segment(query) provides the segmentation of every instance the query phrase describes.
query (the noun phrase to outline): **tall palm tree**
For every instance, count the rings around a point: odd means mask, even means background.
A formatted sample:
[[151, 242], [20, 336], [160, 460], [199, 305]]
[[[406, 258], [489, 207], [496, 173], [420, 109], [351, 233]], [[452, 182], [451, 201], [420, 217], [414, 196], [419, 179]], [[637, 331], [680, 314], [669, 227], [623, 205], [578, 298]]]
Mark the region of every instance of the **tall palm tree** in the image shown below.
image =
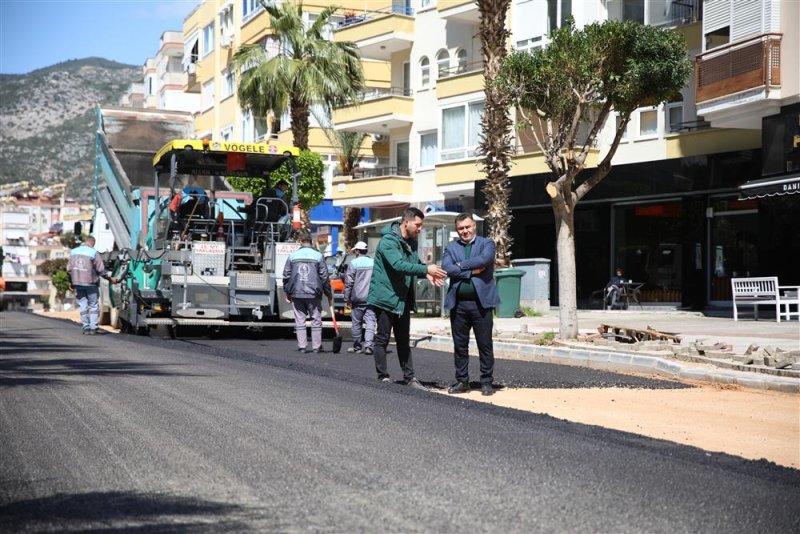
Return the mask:
[[480, 20], [479, 32], [482, 45], [482, 54], [484, 63], [485, 99], [484, 110], [481, 121], [482, 128], [480, 145], [482, 169], [486, 176], [484, 189], [487, 205], [487, 217], [490, 223], [490, 236], [496, 244], [496, 264], [505, 267], [510, 266], [512, 240], [508, 232], [512, 217], [508, 208], [508, 204], [510, 193], [509, 174], [512, 151], [512, 140], [511, 136], [512, 124], [508, 110], [507, 99], [494, 83], [502, 66], [507, 53], [506, 45], [508, 34], [506, 27], [506, 18], [511, 0], [477, 0]]
[[308, 149], [309, 118], [311, 107], [320, 104], [327, 114], [335, 106], [355, 101], [364, 84], [364, 77], [356, 45], [351, 42], [335, 42], [325, 39], [323, 33], [337, 7], [331, 6], [324, 9], [308, 28], [303, 22], [303, 4], [285, 1], [276, 6], [267, 4], [260, 0], [269, 17], [272, 34], [278, 41], [280, 52], [271, 58], [264, 46], [257, 44], [244, 45], [235, 53], [232, 63], [239, 76], [237, 94], [242, 108], [262, 117], [272, 113], [278, 116], [289, 107], [294, 145], [302, 149]]

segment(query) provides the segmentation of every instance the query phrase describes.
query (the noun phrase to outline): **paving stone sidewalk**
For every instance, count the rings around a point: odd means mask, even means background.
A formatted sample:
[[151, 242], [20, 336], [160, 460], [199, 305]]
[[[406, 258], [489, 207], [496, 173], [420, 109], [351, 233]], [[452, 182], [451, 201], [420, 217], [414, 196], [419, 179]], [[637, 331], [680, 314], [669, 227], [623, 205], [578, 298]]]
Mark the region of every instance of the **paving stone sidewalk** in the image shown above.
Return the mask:
[[[621, 372], [650, 373], [671, 378], [741, 386], [795, 393], [800, 393], [800, 321], [778, 323], [774, 320], [738, 320], [722, 317], [710, 317], [694, 312], [666, 311], [604, 311], [590, 310], [578, 312], [579, 342], [561, 342], [556, 339], [552, 345], [543, 344], [542, 338], [551, 337], [558, 329], [558, 310], [553, 311], [540, 317], [500, 318], [495, 319], [495, 348], [497, 357], [583, 366]], [[413, 317], [412, 322], [412, 338], [418, 346], [443, 351], [452, 351], [449, 318]], [[602, 324], [641, 329], [648, 328], [677, 335], [681, 340], [679, 344], [662, 341], [648, 341], [636, 343], [621, 343], [600, 335], [597, 327]], [[473, 341], [471, 351], [478, 353]]]

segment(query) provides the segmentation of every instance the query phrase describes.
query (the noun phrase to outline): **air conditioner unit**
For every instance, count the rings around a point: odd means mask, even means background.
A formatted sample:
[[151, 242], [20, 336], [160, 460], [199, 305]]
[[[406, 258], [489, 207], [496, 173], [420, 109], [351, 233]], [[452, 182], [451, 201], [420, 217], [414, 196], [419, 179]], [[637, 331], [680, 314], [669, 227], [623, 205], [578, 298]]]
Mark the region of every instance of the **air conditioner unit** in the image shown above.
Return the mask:
[[373, 142], [382, 142], [386, 140], [388, 136], [384, 134], [373, 134], [372, 133], [371, 138]]
[[186, 65], [186, 72], [188, 72], [190, 74], [195, 74], [196, 72], [196, 63], [190, 63]]
[[224, 48], [230, 48], [232, 44], [233, 40], [233, 36], [231, 35], [223, 35], [221, 39], [221, 46]]

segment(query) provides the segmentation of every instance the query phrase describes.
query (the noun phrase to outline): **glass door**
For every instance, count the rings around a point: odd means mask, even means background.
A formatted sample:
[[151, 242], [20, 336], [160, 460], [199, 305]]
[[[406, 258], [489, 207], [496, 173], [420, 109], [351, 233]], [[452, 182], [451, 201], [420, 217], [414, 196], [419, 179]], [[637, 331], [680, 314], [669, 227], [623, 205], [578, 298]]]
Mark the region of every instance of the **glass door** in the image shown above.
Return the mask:
[[409, 143], [406, 139], [406, 141], [397, 142], [395, 146], [396, 162], [396, 175], [401, 176], [410, 176], [409, 165]]
[[730, 278], [756, 276], [758, 272], [758, 200], [723, 199], [712, 201], [711, 237], [710, 300], [730, 303], [732, 298]]

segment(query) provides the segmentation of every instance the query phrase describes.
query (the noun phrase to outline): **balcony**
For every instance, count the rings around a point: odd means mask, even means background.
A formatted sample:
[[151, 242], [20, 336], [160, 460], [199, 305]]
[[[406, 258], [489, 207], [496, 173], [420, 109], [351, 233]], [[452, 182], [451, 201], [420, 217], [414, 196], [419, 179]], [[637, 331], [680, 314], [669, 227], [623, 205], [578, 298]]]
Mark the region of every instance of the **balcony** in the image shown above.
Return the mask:
[[344, 176], [334, 177], [332, 196], [335, 206], [362, 207], [387, 206], [411, 202], [413, 198], [413, 180], [407, 168], [387, 167], [381, 167], [372, 169], [360, 169], [351, 176]]
[[695, 64], [697, 113], [710, 121], [713, 127], [761, 127], [761, 117], [779, 112], [781, 77], [781, 33], [768, 33], [753, 38], [717, 47], [698, 56]]
[[460, 65], [447, 69], [440, 70], [438, 73], [438, 79], [436, 83], [436, 91], [438, 100], [454, 96], [484, 91], [483, 61], [473, 63]]
[[702, 0], [673, 0], [669, 2], [662, 0], [641, 0], [637, 1], [626, 2], [612, 11], [610, 18], [616, 20], [631, 21], [658, 27], [675, 28], [701, 22], [703, 13]]
[[477, 4], [474, 0], [438, 0], [437, 4], [437, 8], [440, 17], [446, 20], [451, 20], [474, 25], [479, 24], [479, 12]]
[[380, 89], [376, 88], [363, 93], [360, 103], [341, 107], [334, 110], [333, 121], [337, 130], [358, 131], [375, 134], [388, 135], [392, 129], [411, 126], [413, 118], [413, 100], [408, 89], [396, 88]]
[[393, 53], [410, 49], [414, 39], [414, 10], [401, 5], [395, 5], [372, 11], [367, 11], [347, 17], [338, 27], [335, 31], [334, 40], [338, 42], [351, 41], [356, 43], [362, 58], [374, 59], [389, 61]]

